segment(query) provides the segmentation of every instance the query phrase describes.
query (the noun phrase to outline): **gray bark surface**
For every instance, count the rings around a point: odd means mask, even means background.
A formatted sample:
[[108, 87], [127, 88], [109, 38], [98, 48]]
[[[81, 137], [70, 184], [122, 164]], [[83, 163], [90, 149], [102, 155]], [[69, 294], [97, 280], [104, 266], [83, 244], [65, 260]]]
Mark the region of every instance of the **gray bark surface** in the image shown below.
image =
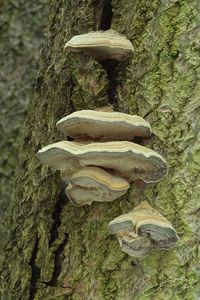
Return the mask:
[[18, 150], [20, 142], [21, 128], [26, 114], [27, 106], [32, 96], [33, 83], [36, 73], [36, 64], [41, 43], [44, 37], [44, 28], [47, 22], [47, 12], [48, 8], [47, 1], [33, 0], [35, 1], [17, 1], [5, 0], [0, 5], [0, 53], [1, 51], [0, 60], [1, 67], [0, 76], [0, 145], [1, 150], [0, 163], [0, 217], [2, 221], [8, 205], [13, 188], [14, 171], [18, 155]]

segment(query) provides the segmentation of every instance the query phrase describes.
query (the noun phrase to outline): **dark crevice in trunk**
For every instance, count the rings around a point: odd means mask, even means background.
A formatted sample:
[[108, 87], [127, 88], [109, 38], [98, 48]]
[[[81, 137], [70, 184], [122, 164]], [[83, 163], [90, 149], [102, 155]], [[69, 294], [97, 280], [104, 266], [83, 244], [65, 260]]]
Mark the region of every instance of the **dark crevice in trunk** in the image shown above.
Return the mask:
[[115, 70], [118, 65], [119, 62], [115, 60], [107, 59], [104, 60], [100, 62], [105, 71], [106, 71], [109, 82], [108, 87], [107, 93], [108, 97], [108, 100], [110, 104], [114, 104], [115, 100], [116, 100], [115, 98], [117, 83], [116, 77]]
[[62, 266], [62, 260], [61, 256], [64, 250], [64, 248], [68, 240], [68, 236], [69, 235], [65, 234], [65, 238], [61, 245], [54, 251], [54, 271], [52, 277], [52, 279], [48, 282], [44, 282], [49, 286], [56, 286], [57, 284], [58, 278], [60, 274]]
[[113, 13], [112, 12], [112, 0], [105, 0], [102, 13], [101, 21], [100, 26], [100, 30], [106, 30], [110, 29], [112, 20]]
[[49, 248], [57, 238], [58, 236], [58, 231], [57, 231], [61, 223], [60, 217], [63, 207], [67, 202], [67, 197], [65, 193], [66, 183], [64, 182], [62, 182], [59, 198], [55, 206], [55, 209], [53, 215], [54, 222], [50, 231], [51, 236], [49, 242]]
[[106, 30], [110, 29], [112, 20], [112, 1], [110, 0], [93, 0], [92, 4], [94, 8], [94, 25], [93, 27], [95, 31], [98, 30]]
[[[116, 78], [115, 74], [115, 70], [118, 64], [119, 63], [115, 60], [110, 59], [106, 59], [101, 61], [100, 62], [100, 63], [105, 71], [106, 71], [109, 83], [107, 92], [108, 98], [109, 103], [112, 104], [115, 102], [115, 95], [117, 83], [115, 79]], [[100, 26], [99, 30], [106, 30], [110, 29], [112, 21], [113, 14], [112, 9], [112, 0], [105, 0], [102, 12]]]
[[[53, 215], [54, 222], [50, 231], [51, 235], [49, 242], [49, 248], [55, 242], [58, 237], [58, 229], [61, 224], [61, 216], [62, 210], [64, 206], [67, 202], [68, 201], [67, 197], [65, 193], [66, 184], [64, 180], [61, 185], [61, 188], [59, 198], [55, 206], [55, 209]], [[63, 251], [68, 239], [68, 235], [66, 233], [65, 236], [64, 240], [54, 252], [54, 269], [53, 273], [52, 278], [49, 282], [42, 282], [49, 286], [56, 286], [57, 284], [57, 280], [61, 271], [62, 263], [61, 255]]]
[[[112, 0], [94, 0], [93, 3], [95, 9], [94, 10], [94, 30], [107, 30], [111, 28], [113, 14], [112, 9]], [[112, 105], [115, 101], [116, 82], [115, 77], [115, 69], [117, 65], [118, 61], [110, 59], [105, 59], [101, 58], [103, 59], [99, 59], [99, 62], [102, 66], [105, 71], [106, 71], [108, 80], [109, 81], [107, 93], [108, 97], [108, 102]]]
[[29, 300], [33, 300], [35, 296], [37, 287], [37, 282], [40, 276], [40, 269], [36, 266], [36, 262], [35, 262], [38, 250], [38, 246], [39, 240], [37, 237], [36, 239], [31, 259], [29, 263], [30, 267], [31, 267], [32, 273], [30, 281], [29, 299]]

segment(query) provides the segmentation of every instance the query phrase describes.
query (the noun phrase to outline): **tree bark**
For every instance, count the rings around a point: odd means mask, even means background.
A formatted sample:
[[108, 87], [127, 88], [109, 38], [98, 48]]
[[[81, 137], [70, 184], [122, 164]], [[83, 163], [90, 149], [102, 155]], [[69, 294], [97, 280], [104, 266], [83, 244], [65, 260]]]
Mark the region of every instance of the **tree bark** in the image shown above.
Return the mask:
[[[199, 55], [200, 17], [198, 1], [148, 1], [144, 0], [82, 1], [59, 1], [51, 0], [48, 32], [40, 60], [34, 90], [34, 96], [30, 105], [24, 131], [24, 139], [20, 151], [20, 162], [17, 168], [15, 186], [7, 220], [8, 236], [4, 250], [5, 256], [1, 271], [3, 300], [14, 299], [60, 299], [78, 300], [82, 299], [149, 300], [196, 299], [200, 298], [199, 261], [198, 253], [199, 241], [199, 198], [200, 194], [199, 179], [200, 152], [199, 141], [199, 113], [200, 107], [199, 94], [200, 90], [199, 77], [200, 59]], [[129, 192], [124, 196], [110, 203], [93, 203], [90, 207], [76, 208], [71, 205], [65, 195], [58, 172], [54, 172], [37, 160], [36, 152], [43, 146], [64, 138], [56, 129], [55, 124], [61, 117], [76, 110], [95, 108], [112, 103], [115, 110], [140, 115], [149, 121], [155, 134], [144, 143], [165, 157], [169, 165], [169, 173], [166, 179], [159, 183], [146, 185], [142, 188], [133, 183]], [[142, 200], [146, 200], [163, 214], [175, 227], [180, 237], [180, 241], [176, 247], [169, 251], [153, 251], [148, 257], [141, 261], [128, 256], [120, 250], [116, 237], [109, 235], [107, 228], [108, 222], [117, 216], [130, 210]], [[125, 62], [99, 61], [84, 55], [79, 59], [72, 53], [67, 56], [63, 50], [64, 43], [74, 35], [98, 29], [107, 29], [111, 27], [127, 36], [133, 43], [135, 50], [134, 56]]]
[[1, 66], [0, 79], [0, 85], [1, 89], [0, 96], [0, 146], [1, 150], [0, 163], [0, 217], [1, 219], [0, 230], [3, 230], [3, 219], [11, 194], [12, 190], [15, 166], [16, 165], [22, 125], [25, 118], [27, 107], [32, 95], [32, 87], [36, 69], [36, 62], [38, 57], [41, 42], [44, 36], [44, 29], [47, 19], [47, 1], [39, 0], [33, 0], [29, 3], [25, 0], [17, 1], [7, 0], [0, 3], [0, 54], [1, 52], [0, 61]]

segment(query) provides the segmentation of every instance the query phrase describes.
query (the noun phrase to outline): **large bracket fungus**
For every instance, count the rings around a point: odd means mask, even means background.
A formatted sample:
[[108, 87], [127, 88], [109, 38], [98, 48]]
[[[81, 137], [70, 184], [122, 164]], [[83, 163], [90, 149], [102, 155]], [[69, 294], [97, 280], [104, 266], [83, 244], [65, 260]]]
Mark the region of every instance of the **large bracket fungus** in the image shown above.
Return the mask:
[[113, 59], [120, 60], [125, 60], [133, 54], [134, 50], [131, 42], [124, 36], [120, 34], [114, 30], [110, 29], [106, 31], [98, 31], [90, 32], [86, 34], [77, 35], [71, 38], [65, 45], [65, 49], [74, 52], [81, 52], [98, 57]]
[[75, 142], [61, 141], [47, 146], [38, 151], [37, 155], [39, 159], [53, 168], [64, 172], [66, 179], [70, 179], [73, 174], [77, 172], [82, 168], [88, 166], [93, 166], [100, 167], [106, 170], [111, 170], [116, 172], [120, 176], [129, 181], [140, 179], [147, 183], [161, 181], [166, 175], [168, 170], [166, 161], [161, 156], [151, 149], [126, 141], [119, 141], [99, 143], [94, 143], [84, 144]]
[[124, 113], [116, 112], [109, 112], [89, 110], [83, 110], [81, 111], [77, 111], [63, 118], [57, 122], [57, 128], [62, 132], [70, 137], [74, 138], [78, 138], [83, 136], [89, 137], [93, 139], [108, 140], [132, 140], [135, 136], [144, 137], [150, 136], [152, 132], [149, 122], [148, 122], [141, 117], [136, 115], [129, 115]]
[[175, 230], [169, 221], [156, 210], [151, 207], [145, 200], [140, 205], [136, 207], [130, 212], [126, 214], [120, 216], [111, 221], [108, 225], [109, 232], [113, 234], [117, 234], [118, 239], [123, 252], [127, 253], [128, 255], [142, 259], [147, 255], [152, 248], [163, 250], [167, 250], [173, 247], [177, 242], [179, 238]]

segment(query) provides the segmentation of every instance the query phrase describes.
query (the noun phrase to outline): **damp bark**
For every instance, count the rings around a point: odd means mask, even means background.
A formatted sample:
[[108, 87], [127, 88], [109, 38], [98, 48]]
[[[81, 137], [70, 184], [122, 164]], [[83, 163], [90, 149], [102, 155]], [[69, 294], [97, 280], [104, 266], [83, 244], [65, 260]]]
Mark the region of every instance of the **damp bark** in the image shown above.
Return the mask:
[[[98, 4], [94, 1], [76, 1], [70, 2], [52, 1], [49, 19], [48, 34], [41, 54], [34, 91], [25, 126], [16, 176], [14, 189], [7, 219], [7, 228], [8, 236], [4, 250], [5, 256], [1, 268], [2, 290], [2, 299], [68, 299], [72, 300], [93, 299], [127, 299], [146, 300], [197, 299], [199, 295], [199, 267], [198, 249], [200, 180], [199, 175], [199, 146], [198, 142], [199, 124], [199, 78], [200, 70], [199, 45], [200, 29], [198, 25], [200, 20], [197, 1], [186, 2], [170, 1], [152, 1], [112, 0], [112, 28], [127, 36], [134, 44], [135, 54], [126, 63], [120, 62], [115, 71], [114, 105], [117, 110], [145, 116], [151, 124], [155, 136], [144, 142], [165, 157], [168, 162], [170, 170], [167, 179], [157, 184], [147, 185], [140, 190], [134, 183], [128, 194], [111, 203], [93, 203], [91, 207], [75, 208], [65, 199], [60, 199], [60, 181], [59, 174], [42, 165], [36, 158], [35, 153], [43, 146], [63, 138], [56, 130], [55, 124], [57, 120], [74, 110], [95, 108], [109, 103], [108, 90], [110, 79], [105, 68], [91, 57], [77, 58], [73, 53], [66, 56], [62, 49], [65, 42], [75, 34], [88, 32], [95, 28], [95, 20], [102, 24], [101, 16], [95, 19]], [[146, 200], [172, 223], [181, 239], [177, 247], [169, 251], [155, 251], [142, 261], [138, 261], [121, 252], [117, 240], [108, 234], [107, 223], [115, 217], [127, 212], [142, 200]], [[31, 296], [31, 283], [35, 289]]]

